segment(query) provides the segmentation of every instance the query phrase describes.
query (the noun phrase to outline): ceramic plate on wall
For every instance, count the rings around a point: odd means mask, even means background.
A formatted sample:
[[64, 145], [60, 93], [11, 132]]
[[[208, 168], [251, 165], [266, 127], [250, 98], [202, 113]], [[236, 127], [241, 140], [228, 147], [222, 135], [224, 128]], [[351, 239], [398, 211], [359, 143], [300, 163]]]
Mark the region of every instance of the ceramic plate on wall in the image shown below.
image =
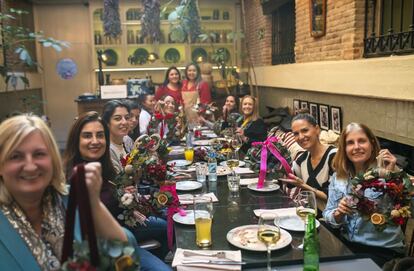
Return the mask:
[[164, 59], [166, 63], [178, 63], [180, 60], [180, 55], [179, 51], [175, 48], [171, 48], [167, 49], [164, 55]]
[[195, 48], [192, 52], [192, 61], [196, 63], [197, 63], [197, 60], [200, 56], [203, 57], [204, 60], [207, 60], [208, 56], [208, 55], [205, 49], [198, 47], [199, 48]]
[[115, 66], [117, 65], [118, 57], [117, 53], [112, 49], [107, 49], [102, 53], [106, 55], [107, 60], [105, 62], [106, 65], [109, 66]]

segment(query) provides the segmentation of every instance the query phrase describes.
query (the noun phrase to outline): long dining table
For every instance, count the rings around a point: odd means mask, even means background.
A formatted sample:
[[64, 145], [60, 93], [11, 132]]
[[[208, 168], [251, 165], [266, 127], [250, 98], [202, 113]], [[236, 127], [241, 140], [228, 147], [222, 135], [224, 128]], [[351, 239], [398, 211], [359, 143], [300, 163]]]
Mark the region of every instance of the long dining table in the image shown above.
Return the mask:
[[[185, 192], [177, 191], [180, 194], [191, 194], [195, 195], [213, 192], [219, 200], [213, 204], [214, 211], [212, 227], [212, 246], [208, 249], [215, 250], [240, 250], [228, 242], [226, 236], [229, 231], [239, 226], [257, 224], [258, 220], [253, 211], [256, 209], [275, 209], [291, 207], [291, 199], [284, 194], [279, 190], [271, 192], [257, 192], [241, 186], [239, 192], [235, 193], [229, 191], [226, 176], [219, 176], [216, 182], [210, 182], [207, 180], [200, 189]], [[320, 244], [320, 261], [345, 257], [353, 257], [355, 256], [351, 250], [329, 230], [322, 223], [318, 229]], [[288, 246], [282, 249], [272, 251], [271, 258], [273, 266], [278, 266], [292, 264], [300, 264], [303, 260], [303, 250], [297, 247], [303, 242], [304, 232], [298, 232], [290, 231], [292, 238], [292, 243]], [[196, 244], [195, 237], [196, 234], [194, 225], [186, 225], [174, 222], [176, 248], [189, 249], [199, 249]], [[242, 249], [242, 260], [246, 262], [242, 269], [265, 267], [267, 260], [266, 252], [259, 252]], [[241, 178], [249, 178], [258, 175], [256, 174], [241, 175]], [[192, 209], [192, 205], [183, 206], [183, 208]], [[189, 179], [196, 179], [194, 175]]]

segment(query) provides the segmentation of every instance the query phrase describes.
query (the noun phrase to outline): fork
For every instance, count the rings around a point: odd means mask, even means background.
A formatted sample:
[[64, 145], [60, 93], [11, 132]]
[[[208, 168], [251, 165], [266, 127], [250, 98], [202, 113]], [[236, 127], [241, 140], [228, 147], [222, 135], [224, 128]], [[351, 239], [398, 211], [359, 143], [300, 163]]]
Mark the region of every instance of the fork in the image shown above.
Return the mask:
[[184, 257], [201, 256], [213, 257], [217, 257], [219, 259], [230, 259], [226, 258], [226, 255], [224, 251], [220, 251], [216, 253], [211, 254], [207, 254], [201, 253], [190, 251], [183, 251], [183, 253]]

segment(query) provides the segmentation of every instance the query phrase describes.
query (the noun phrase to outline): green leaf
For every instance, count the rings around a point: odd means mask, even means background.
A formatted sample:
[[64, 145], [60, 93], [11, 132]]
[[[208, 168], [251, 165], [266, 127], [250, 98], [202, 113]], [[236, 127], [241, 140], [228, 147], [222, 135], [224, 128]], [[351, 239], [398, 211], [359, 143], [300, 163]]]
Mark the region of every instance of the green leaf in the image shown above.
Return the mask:
[[178, 20], [178, 15], [176, 11], [174, 11], [170, 13], [168, 17], [168, 21], [174, 21]]
[[53, 44], [52, 46], [57, 52], [61, 52], [62, 50], [61, 46], [57, 44]]
[[46, 41], [41, 44], [45, 47], [49, 47], [52, 46], [52, 42], [48, 41]]
[[22, 48], [21, 49], [19, 52], [19, 56], [20, 60], [24, 61], [25, 63], [27, 59], [28, 59], [29, 55], [28, 51], [26, 49]]

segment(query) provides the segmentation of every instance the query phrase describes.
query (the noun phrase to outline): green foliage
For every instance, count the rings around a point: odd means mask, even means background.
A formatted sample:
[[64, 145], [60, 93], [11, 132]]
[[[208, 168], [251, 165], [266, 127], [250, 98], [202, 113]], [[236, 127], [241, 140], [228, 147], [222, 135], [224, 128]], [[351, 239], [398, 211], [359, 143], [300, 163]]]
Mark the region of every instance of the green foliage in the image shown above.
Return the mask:
[[27, 11], [12, 8], [4, 13], [0, 13], [0, 30], [3, 36], [3, 43], [0, 48], [7, 52], [11, 51], [17, 56], [13, 62], [9, 59], [5, 59], [0, 65], [0, 74], [3, 78], [6, 84], [10, 81], [17, 84], [17, 80], [21, 80], [27, 88], [29, 85], [29, 81], [25, 75], [15, 75], [14, 72], [26, 68], [39, 66], [37, 62], [31, 56], [27, 47], [31, 42], [36, 42], [45, 47], [50, 47], [59, 52], [65, 47], [69, 47], [69, 42], [61, 41], [48, 37], [44, 36], [43, 32], [39, 31], [34, 32], [27, 28], [22, 26], [22, 17], [29, 14]]

